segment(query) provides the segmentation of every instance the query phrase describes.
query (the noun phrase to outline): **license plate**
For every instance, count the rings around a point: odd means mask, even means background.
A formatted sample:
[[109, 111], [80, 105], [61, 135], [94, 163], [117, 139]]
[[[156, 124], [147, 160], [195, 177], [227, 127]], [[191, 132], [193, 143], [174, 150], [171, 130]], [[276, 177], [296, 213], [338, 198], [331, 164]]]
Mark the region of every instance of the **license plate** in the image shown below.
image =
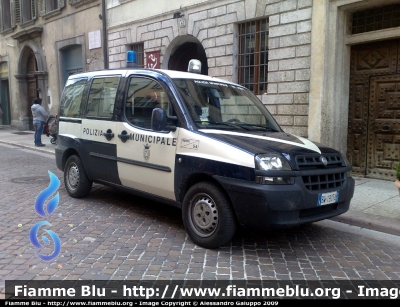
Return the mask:
[[339, 198], [339, 191], [335, 191], [335, 192], [324, 193], [320, 193], [318, 196], [318, 206], [321, 206], [329, 204], [338, 202]]

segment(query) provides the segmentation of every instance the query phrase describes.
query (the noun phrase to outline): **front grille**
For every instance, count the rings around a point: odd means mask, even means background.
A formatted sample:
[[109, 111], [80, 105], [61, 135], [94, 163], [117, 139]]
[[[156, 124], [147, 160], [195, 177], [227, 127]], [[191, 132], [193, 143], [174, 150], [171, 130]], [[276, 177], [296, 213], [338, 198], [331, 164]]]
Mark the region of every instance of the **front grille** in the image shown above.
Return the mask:
[[[299, 170], [311, 169], [322, 168], [326, 168], [339, 167], [344, 166], [343, 163], [341, 155], [331, 154], [332, 155], [327, 155], [314, 155], [300, 156], [296, 157], [297, 167], [298, 165]], [[324, 165], [320, 159], [321, 156], [325, 157], [326, 158], [328, 162], [327, 166]]]
[[331, 189], [332, 188], [336, 188], [340, 187], [344, 184], [345, 180], [345, 173], [334, 173], [336, 174], [332, 174], [314, 175], [302, 176], [303, 181], [305, 186], [308, 190], [314, 191]]
[[[345, 172], [338, 172], [336, 168], [341, 168], [345, 166], [344, 162], [340, 154], [324, 154], [322, 155], [310, 155], [300, 156], [296, 157], [297, 166], [299, 170], [305, 173], [302, 177], [306, 189], [313, 191], [327, 190], [340, 187], [344, 184], [346, 177]], [[322, 156], [327, 159], [327, 165], [324, 165], [321, 159]], [[322, 175], [321, 170], [325, 170]], [[313, 170], [315, 170], [315, 174], [313, 174]]]

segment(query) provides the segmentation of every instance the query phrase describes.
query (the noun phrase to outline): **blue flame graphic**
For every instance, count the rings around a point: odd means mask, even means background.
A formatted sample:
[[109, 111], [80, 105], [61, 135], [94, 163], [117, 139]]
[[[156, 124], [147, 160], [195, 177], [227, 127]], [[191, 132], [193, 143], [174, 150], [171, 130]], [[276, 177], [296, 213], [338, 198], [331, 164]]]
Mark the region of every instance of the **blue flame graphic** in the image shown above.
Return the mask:
[[[56, 192], [60, 185], [60, 181], [52, 172], [48, 171], [50, 179], [49, 185], [46, 189], [39, 193], [36, 199], [34, 207], [37, 213], [42, 217], [46, 217], [45, 208], [45, 202], [52, 194]], [[44, 230], [51, 238], [54, 243], [54, 250], [52, 254], [48, 255], [43, 255], [39, 253], [36, 253], [39, 258], [45, 261], [49, 261], [57, 257], [61, 250], [61, 243], [59, 238], [56, 233], [50, 230]], [[36, 247], [40, 249], [44, 248], [41, 244], [37, 238], [38, 232], [40, 227], [46, 225], [52, 226], [48, 221], [43, 221], [39, 222], [32, 227], [30, 231], [29, 236], [31, 243]], [[58, 205], [59, 201], [59, 193], [58, 193], [47, 202], [47, 213], [49, 217], [52, 214]], [[42, 240], [47, 246], [51, 243], [49, 239], [44, 235], [42, 236]]]
[[[45, 261], [49, 261], [57, 257], [61, 250], [61, 243], [59, 238], [56, 233], [50, 230], [45, 230], [50, 236], [52, 239], [55, 245], [53, 253], [49, 255], [43, 255], [39, 253], [36, 253], [38, 257]], [[37, 235], [40, 227], [44, 225], [48, 225], [51, 226], [50, 222], [45, 221], [41, 221], [43, 222], [39, 222], [32, 227], [30, 231], [29, 237], [32, 244], [36, 247], [40, 249], [44, 248], [40, 243], [37, 238]], [[50, 242], [47, 237], [43, 236], [42, 238], [45, 244], [49, 244]]]
[[[45, 200], [51, 196], [54, 192], [56, 192], [60, 185], [60, 181], [52, 172], [48, 171], [50, 179], [50, 181], [49, 186], [38, 195], [35, 202], [35, 209], [37, 213], [43, 217], [46, 217], [46, 214], [44, 210]], [[57, 193], [53, 198], [48, 201], [47, 206], [47, 210], [49, 216], [53, 213], [57, 206], [59, 201], [59, 193]]]

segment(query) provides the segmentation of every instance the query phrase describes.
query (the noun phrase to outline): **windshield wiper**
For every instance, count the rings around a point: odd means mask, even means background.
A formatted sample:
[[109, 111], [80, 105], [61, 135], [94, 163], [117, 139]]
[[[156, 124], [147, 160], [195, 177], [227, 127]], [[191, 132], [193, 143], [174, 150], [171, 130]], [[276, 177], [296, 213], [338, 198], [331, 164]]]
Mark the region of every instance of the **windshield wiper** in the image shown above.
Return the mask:
[[[202, 127], [203, 128], [211, 128], [208, 126], [225, 126], [237, 129], [240, 128], [247, 130], [247, 129], [244, 128], [236, 125], [235, 124], [219, 122], [209, 122], [208, 120], [207, 124]], [[194, 121], [197, 123], [202, 123], [202, 121]]]
[[243, 128], [245, 128], [241, 126], [255, 127], [258, 128], [263, 128], [261, 129], [274, 132], [278, 132], [278, 131], [272, 128], [267, 127], [262, 125], [253, 124], [243, 123], [237, 123], [239, 124], [235, 124]]

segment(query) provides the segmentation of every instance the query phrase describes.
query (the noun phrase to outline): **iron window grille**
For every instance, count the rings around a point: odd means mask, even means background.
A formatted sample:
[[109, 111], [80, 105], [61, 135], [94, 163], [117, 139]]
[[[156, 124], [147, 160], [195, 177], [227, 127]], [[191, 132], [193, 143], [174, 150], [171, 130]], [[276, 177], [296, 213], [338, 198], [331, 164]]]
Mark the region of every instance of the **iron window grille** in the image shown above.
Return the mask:
[[262, 94], [267, 92], [268, 64], [268, 42], [269, 26], [268, 19], [260, 19], [239, 24], [239, 42], [238, 65], [238, 83], [248, 88], [256, 94]]
[[137, 62], [138, 67], [143, 68], [144, 68], [144, 43], [135, 43], [130, 46], [130, 50], [132, 50], [136, 52], [136, 56]]
[[396, 27], [400, 27], [400, 4], [387, 5], [389, 6], [378, 7], [360, 11], [354, 12], [351, 17], [351, 33], [356, 34], [392, 28]]

